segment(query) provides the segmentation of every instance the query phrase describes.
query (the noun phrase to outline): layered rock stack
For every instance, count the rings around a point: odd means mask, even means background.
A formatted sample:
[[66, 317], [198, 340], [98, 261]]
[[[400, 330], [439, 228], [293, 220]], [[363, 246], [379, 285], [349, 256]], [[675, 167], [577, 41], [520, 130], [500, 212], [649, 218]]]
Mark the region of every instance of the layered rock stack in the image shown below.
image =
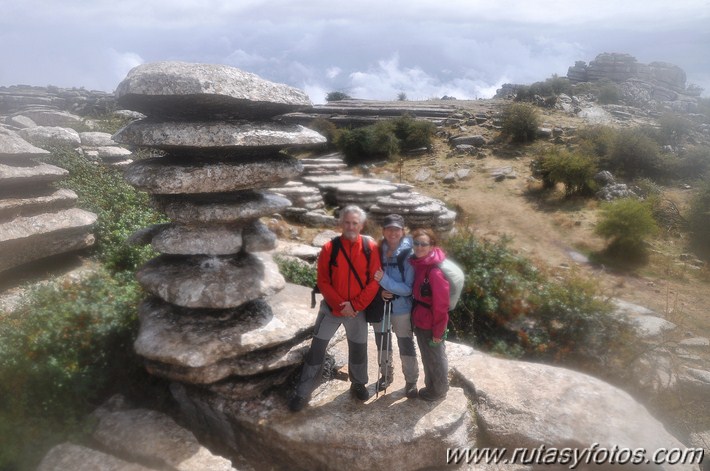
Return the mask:
[[38, 163], [33, 159], [46, 156], [50, 153], [32, 145], [10, 130], [0, 127], [0, 272], [55, 255], [74, 251], [94, 245], [94, 237], [90, 230], [96, 219], [95, 214], [76, 208], [77, 195], [71, 190], [54, 188], [52, 184], [68, 176], [68, 171], [50, 164]]
[[387, 214], [396, 213], [402, 215], [406, 224], [410, 229], [421, 228], [430, 228], [438, 233], [447, 234], [454, 228], [456, 212], [451, 210], [441, 201], [413, 191], [398, 191], [389, 195], [380, 197], [376, 201], [369, 209], [372, 219], [381, 224]]
[[119, 85], [116, 92], [119, 105], [148, 116], [124, 127], [112, 138], [119, 143], [160, 150], [165, 155], [136, 161], [126, 167], [125, 178], [134, 186], [151, 194], [153, 204], [173, 221], [147, 229], [141, 238], [162, 253], [137, 271], [138, 282], [152, 295], [140, 306], [140, 330], [134, 349], [144, 358], [149, 372], [176, 381], [174, 388], [181, 391], [191, 387], [234, 399], [249, 399], [288, 377], [301, 359], [313, 324], [309, 289], [286, 284], [275, 263], [264, 252], [275, 248], [276, 238], [258, 219], [289, 208], [290, 200], [264, 189], [282, 184], [301, 174], [300, 161], [281, 152], [284, 148], [318, 146], [326, 140], [320, 134], [298, 125], [285, 125], [271, 119], [281, 113], [310, 107], [308, 97], [300, 91], [227, 66], [176, 62], [160, 62], [135, 67]]

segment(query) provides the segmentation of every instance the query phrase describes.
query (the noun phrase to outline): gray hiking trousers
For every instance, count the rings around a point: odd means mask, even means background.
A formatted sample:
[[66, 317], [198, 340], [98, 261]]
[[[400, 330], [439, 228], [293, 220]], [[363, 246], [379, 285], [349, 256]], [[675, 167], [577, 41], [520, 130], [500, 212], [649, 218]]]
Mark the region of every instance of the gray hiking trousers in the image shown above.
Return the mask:
[[433, 337], [432, 331], [422, 329], [415, 327], [414, 329], [422, 359], [422, 363], [424, 371], [425, 388], [434, 396], [438, 397], [446, 394], [449, 388], [448, 375], [448, 362], [446, 354], [445, 340], [436, 346], [430, 346], [429, 342]]
[[296, 390], [296, 394], [301, 397], [309, 397], [317, 385], [321, 375], [327, 347], [338, 328], [343, 325], [345, 329], [348, 345], [348, 369], [351, 382], [366, 385], [368, 381], [367, 360], [367, 347], [368, 325], [366, 321], [364, 312], [358, 312], [356, 317], [339, 317], [333, 316], [329, 306], [322, 300], [314, 328], [314, 334], [310, 348], [306, 355], [304, 364]]
[[[391, 315], [391, 328], [397, 339], [398, 348], [405, 382], [410, 383], [415, 383], [418, 381], [419, 373], [411, 321], [411, 314], [401, 314]], [[393, 351], [391, 334], [389, 340], [387, 333], [387, 326], [384, 326], [386, 332], [382, 332], [384, 320], [383, 318], [383, 322], [373, 324], [378, 354], [378, 361], [381, 361], [380, 366], [380, 374], [389, 378], [393, 378]]]

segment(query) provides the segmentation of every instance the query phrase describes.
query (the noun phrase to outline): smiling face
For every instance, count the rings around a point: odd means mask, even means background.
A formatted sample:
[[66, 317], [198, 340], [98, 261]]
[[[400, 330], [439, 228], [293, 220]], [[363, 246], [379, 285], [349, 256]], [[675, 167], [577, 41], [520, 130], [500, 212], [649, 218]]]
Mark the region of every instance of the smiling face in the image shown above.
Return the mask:
[[414, 253], [417, 258], [423, 258], [427, 256], [433, 249], [429, 236], [425, 234], [421, 234], [416, 237], [413, 242], [413, 247]]
[[386, 241], [389, 248], [394, 249], [398, 247], [404, 235], [404, 229], [394, 226], [390, 226], [383, 229], [383, 235]]
[[355, 240], [363, 229], [364, 224], [360, 221], [360, 217], [357, 213], [353, 212], [349, 212], [345, 214], [341, 223], [342, 236], [349, 240]]

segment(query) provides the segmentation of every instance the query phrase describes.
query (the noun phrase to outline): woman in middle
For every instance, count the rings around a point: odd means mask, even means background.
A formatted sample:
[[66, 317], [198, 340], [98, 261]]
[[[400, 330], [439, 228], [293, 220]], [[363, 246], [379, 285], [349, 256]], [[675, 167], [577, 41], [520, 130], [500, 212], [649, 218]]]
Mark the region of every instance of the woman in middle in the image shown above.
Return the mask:
[[[405, 382], [405, 393], [408, 398], [417, 398], [417, 384], [419, 373], [411, 321], [412, 297], [412, 288], [414, 280], [414, 270], [408, 259], [412, 251], [412, 239], [405, 236], [403, 217], [397, 214], [391, 214], [385, 217], [383, 225], [383, 238], [380, 248], [382, 268], [373, 275], [383, 290], [382, 297], [391, 302], [391, 329], [396, 335]], [[389, 336], [389, 326], [385, 324], [387, 316], [382, 321], [373, 325], [380, 363], [380, 378], [377, 385], [377, 390], [383, 390], [393, 382], [394, 369], [392, 365], [392, 342]]]

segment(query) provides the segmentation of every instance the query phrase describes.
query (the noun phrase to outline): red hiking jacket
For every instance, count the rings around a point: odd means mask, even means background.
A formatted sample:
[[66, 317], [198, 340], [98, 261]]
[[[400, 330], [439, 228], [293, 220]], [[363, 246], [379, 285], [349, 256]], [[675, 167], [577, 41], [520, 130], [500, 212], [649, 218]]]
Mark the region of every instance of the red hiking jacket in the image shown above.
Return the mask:
[[[449, 318], [448, 312], [449, 304], [449, 283], [438, 265], [447, 257], [441, 248], [435, 247], [426, 257], [422, 258], [411, 257], [410, 261], [415, 271], [415, 276], [413, 288], [413, 296], [416, 301], [421, 301], [429, 305], [429, 307], [416, 302], [412, 313], [412, 321], [415, 326], [427, 330], [431, 330], [434, 337], [441, 338], [446, 330]], [[427, 273], [433, 296], [425, 297], [421, 295], [420, 290]]]
[[[337, 266], [329, 267], [332, 248], [332, 240], [326, 243], [319, 254], [317, 270], [317, 284], [325, 301], [330, 307], [334, 316], [342, 316], [340, 304], [345, 301], [350, 301], [355, 311], [362, 311], [368, 306], [378, 292], [379, 284], [374, 279], [373, 275], [381, 266], [379, 251], [377, 244], [370, 238], [365, 239], [360, 234], [354, 242], [342, 237], [340, 238], [342, 246], [337, 255], [336, 262]], [[361, 289], [343, 253], [347, 253], [361, 280], [365, 286], [364, 290]], [[369, 243], [371, 248], [369, 268], [369, 283], [367, 276], [367, 262], [363, 249], [363, 243]], [[328, 274], [332, 273], [332, 279]]]

